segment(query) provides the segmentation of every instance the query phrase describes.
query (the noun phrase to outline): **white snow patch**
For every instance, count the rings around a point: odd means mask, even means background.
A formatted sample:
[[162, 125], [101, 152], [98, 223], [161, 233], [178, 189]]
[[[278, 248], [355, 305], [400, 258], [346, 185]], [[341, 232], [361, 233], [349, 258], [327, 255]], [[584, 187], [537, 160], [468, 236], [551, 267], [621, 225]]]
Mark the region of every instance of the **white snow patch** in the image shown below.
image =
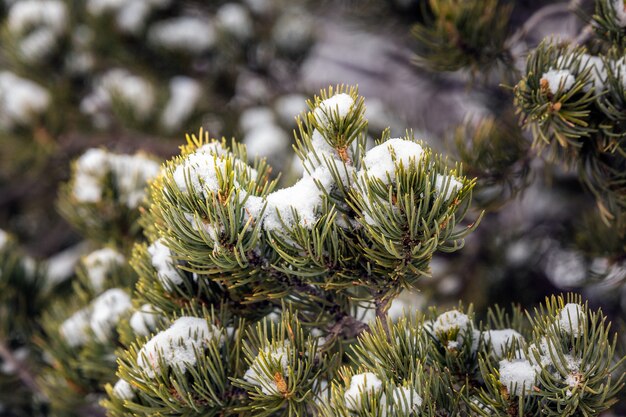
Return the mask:
[[217, 24], [224, 30], [232, 35], [240, 41], [244, 41], [250, 38], [253, 33], [253, 22], [246, 8], [239, 4], [235, 3], [226, 3], [219, 8], [216, 15]]
[[90, 326], [90, 312], [89, 308], [85, 308], [76, 312], [62, 323], [60, 327], [60, 333], [66, 342], [71, 347], [77, 347], [83, 345], [89, 341], [89, 337], [88, 330]]
[[419, 163], [423, 153], [422, 147], [418, 144], [414, 142], [400, 138], [393, 138], [367, 151], [363, 159], [364, 166], [359, 176], [363, 177], [366, 173], [368, 178], [378, 178], [386, 184], [395, 180], [396, 170], [400, 164], [406, 169], [415, 164]]
[[505, 348], [511, 345], [514, 339], [521, 343], [524, 339], [522, 335], [516, 331], [512, 329], [503, 329], [501, 330], [490, 330], [483, 333], [485, 342], [490, 342], [493, 350], [494, 355], [498, 357], [502, 357], [505, 352]]
[[306, 97], [299, 94], [289, 94], [277, 98], [274, 104], [274, 108], [281, 123], [289, 126], [295, 124], [295, 117], [301, 114], [307, 110]]
[[120, 201], [131, 209], [137, 208], [143, 200], [145, 196], [147, 183], [158, 175], [160, 168], [159, 163], [141, 154], [134, 155], [114, 154], [110, 154], [109, 161], [118, 191]]
[[581, 65], [579, 71], [582, 72], [590, 68], [589, 75], [589, 82], [582, 88], [586, 92], [593, 88], [598, 95], [604, 88], [606, 84], [608, 75], [602, 58], [598, 56], [592, 56], [588, 54], [581, 54]]
[[31, 29], [44, 26], [52, 30], [56, 33], [61, 33], [67, 28], [67, 9], [64, 3], [58, 0], [22, 0], [13, 4], [8, 13], [7, 24], [10, 31], [14, 34], [19, 35]]
[[76, 162], [72, 191], [77, 201], [85, 203], [98, 203], [102, 198], [104, 180], [108, 173], [112, 174], [119, 201], [131, 209], [135, 208], [144, 200], [147, 182], [158, 175], [160, 164], [141, 154], [134, 155], [114, 154], [98, 149], [93, 148], [85, 152]]
[[27, 79], [22, 78], [9, 71], [0, 71], [0, 128], [7, 130], [11, 129], [17, 125], [29, 125], [36, 120], [36, 118], [47, 110], [49, 106], [51, 98], [49, 92], [39, 85]]
[[541, 79], [547, 81], [549, 90], [552, 94], [556, 94], [560, 91], [563, 93], [565, 93], [571, 89], [575, 82], [575, 77], [569, 70], [565, 69], [551, 69], [547, 72], [542, 74]]
[[244, 2], [250, 9], [253, 13], [261, 15], [265, 15], [271, 13], [274, 9], [275, 5], [273, 0], [244, 0]]
[[[219, 178], [228, 178], [226, 171], [226, 162], [231, 157], [231, 165], [236, 174], [234, 178], [238, 178], [239, 174], [244, 174], [249, 178], [254, 178], [258, 172], [245, 162], [231, 155], [227, 155], [218, 143], [210, 143], [203, 146], [193, 153], [188, 155], [176, 168], [173, 173], [173, 178], [177, 186], [181, 192], [188, 192], [190, 188], [197, 194], [209, 196], [209, 194], [216, 193], [220, 190], [220, 185]], [[240, 191], [244, 188], [235, 180], [234, 187]]]
[[189, 367], [196, 365], [196, 351], [204, 348], [212, 341], [217, 339], [221, 345], [223, 341], [221, 331], [213, 325], [209, 325], [204, 318], [184, 316], [178, 319], [167, 329], [158, 333], [144, 345], [138, 354], [137, 363], [149, 378], [154, 378], [161, 370], [159, 357], [168, 367], [177, 368], [184, 372]]
[[219, 192], [220, 186], [218, 176], [218, 170], [221, 174], [221, 177], [225, 177], [225, 164], [223, 159], [211, 154], [201, 152], [197, 152], [187, 156], [181, 164], [177, 166], [173, 174], [174, 181], [181, 192], [187, 192], [189, 189], [189, 184], [194, 192], [200, 195]]
[[164, 109], [161, 117], [161, 121], [164, 127], [170, 131], [180, 129], [182, 125], [189, 117], [193, 112], [202, 94], [202, 88], [199, 82], [191, 78], [183, 76], [178, 76], [170, 79], [170, 97]]
[[161, 21], [153, 25], [150, 29], [148, 34], [148, 38], [150, 42], [162, 48], [174, 51], [188, 52], [194, 54], [199, 54], [212, 48], [215, 44], [217, 40], [217, 33], [213, 23], [207, 18], [184, 16]]
[[239, 121], [239, 126], [244, 132], [248, 132], [254, 128], [261, 126], [270, 125], [274, 125], [275, 123], [274, 113], [269, 108], [262, 106], [254, 107], [244, 110], [240, 116]]
[[262, 392], [267, 395], [274, 395], [279, 394], [273, 372], [273, 367], [278, 365], [284, 378], [289, 371], [289, 355], [287, 341], [284, 346], [268, 347], [261, 351], [251, 364], [249, 369], [245, 373], [243, 378], [248, 382], [252, 384], [260, 387]]
[[132, 329], [137, 336], [147, 336], [156, 328], [159, 311], [152, 304], [144, 304], [136, 311], [132, 315], [129, 321], [129, 323]]
[[340, 93], [320, 102], [320, 103], [314, 111], [314, 115], [319, 124], [329, 127], [335, 118], [335, 113], [341, 119], [345, 118], [349, 113], [355, 103], [354, 99], [349, 95], [344, 93]]
[[293, 186], [276, 191], [268, 195], [266, 200], [267, 204], [263, 222], [263, 228], [270, 231], [281, 230], [285, 227], [292, 228], [297, 224], [308, 229], [312, 228], [319, 217], [323, 194], [316, 183], [317, 180], [321, 187], [329, 191], [334, 184], [332, 176], [329, 170], [326, 166], [319, 166], [310, 176], [306, 175], [295, 184]]
[[100, 292], [104, 287], [105, 281], [108, 274], [110, 274], [112, 267], [117, 267], [121, 266], [125, 263], [125, 259], [123, 255], [117, 251], [111, 248], [104, 248], [95, 251], [86, 256], [83, 260], [83, 263], [86, 269], [87, 275], [93, 288], [96, 292]]
[[29, 64], [37, 63], [48, 57], [54, 50], [57, 44], [57, 35], [53, 30], [46, 28], [42, 28], [34, 31], [22, 39], [19, 43], [18, 47], [19, 53], [23, 60]]
[[80, 106], [80, 111], [95, 118], [100, 117], [105, 117], [104, 113], [110, 110], [114, 100], [118, 100], [124, 105], [129, 107], [133, 113], [133, 116], [140, 120], [145, 120], [150, 116], [154, 108], [156, 101], [156, 96], [154, 87], [150, 82], [139, 76], [131, 73], [125, 69], [120, 68], [117, 68], [106, 71], [95, 83], [94, 91], [82, 100]]
[[587, 277], [587, 266], [583, 258], [579, 252], [572, 250], [559, 249], [551, 251], [544, 269], [544, 271], [549, 279], [556, 285], [560, 287], [574, 287], [582, 284]]
[[9, 234], [3, 230], [1, 228], [0, 231], [0, 251], [4, 250], [9, 240]]
[[452, 310], [439, 315], [433, 324], [433, 330], [436, 335], [446, 334], [454, 330], [461, 332], [465, 329], [472, 327], [472, 324], [468, 316], [462, 313], [457, 310]]
[[585, 315], [582, 306], [576, 303], [567, 303], [559, 314], [558, 323], [560, 328], [567, 333], [577, 337], [582, 333], [585, 322]]
[[89, 13], [95, 16], [99, 16], [105, 13], [108, 13], [119, 10], [124, 4], [127, 0], [88, 0], [87, 5], [87, 9]]
[[172, 291], [174, 287], [183, 283], [183, 278], [177, 268], [170, 249], [165, 245], [163, 237], [152, 243], [148, 248], [148, 252], [151, 257], [151, 262], [157, 273], [157, 277], [160, 282], [167, 291]]
[[323, 164], [325, 160], [335, 162], [338, 167], [344, 164], [340, 159], [337, 150], [327, 142], [323, 135], [316, 129], [311, 134], [311, 149], [301, 162], [305, 172], [309, 174], [313, 172], [318, 167]]
[[406, 312], [410, 312], [412, 309], [408, 308], [411, 307], [404, 301], [396, 297], [391, 303], [387, 313], [391, 320], [395, 322], [405, 315]]
[[282, 14], [273, 26], [272, 35], [272, 39], [279, 49], [288, 53], [296, 54], [305, 51], [311, 42], [313, 34], [313, 26], [312, 19], [307, 15], [303, 13], [295, 11], [291, 11]]
[[123, 400], [132, 400], [135, 396], [135, 391], [132, 385], [123, 379], [119, 379], [113, 387], [113, 394], [117, 397]]
[[[422, 404], [423, 400], [415, 389], [406, 387], [395, 387], [392, 392], [392, 405], [391, 409], [393, 412], [392, 416], [399, 415], [407, 415], [418, 411]], [[381, 403], [385, 403], [384, 402], [381, 398]], [[388, 413], [382, 413], [386, 416]]]
[[463, 183], [455, 177], [451, 175], [447, 176], [446, 175], [436, 174], [434, 187], [438, 194], [442, 196], [445, 201], [449, 200], [459, 192], [463, 188]]
[[536, 368], [531, 363], [526, 360], [515, 360], [513, 361], [503, 360], [499, 362], [500, 382], [507, 388], [512, 395], [521, 396], [522, 392], [529, 393], [535, 382], [536, 376]]
[[90, 326], [96, 337], [100, 342], [106, 342], [110, 339], [117, 324], [121, 316], [127, 311], [132, 308], [130, 297], [124, 290], [118, 288], [114, 288], [106, 291], [91, 302], [92, 310], [90, 321]]
[[100, 149], [88, 149], [82, 156], [77, 159], [76, 164], [75, 178], [73, 184], [73, 194], [78, 202], [91, 203], [95, 203], [100, 201], [102, 197], [102, 181], [106, 174], [108, 163], [108, 157], [106, 152]]
[[251, 129], [244, 137], [243, 142], [246, 146], [249, 158], [252, 159], [255, 157], [265, 157], [280, 156], [288, 146], [290, 142], [289, 137], [283, 129], [275, 125], [268, 124], [258, 126]]
[[359, 374], [352, 376], [350, 384], [344, 395], [345, 402], [348, 409], [354, 411], [358, 411], [362, 409], [361, 399], [363, 393], [375, 393], [381, 390], [382, 386], [382, 381], [374, 374], [370, 372]]

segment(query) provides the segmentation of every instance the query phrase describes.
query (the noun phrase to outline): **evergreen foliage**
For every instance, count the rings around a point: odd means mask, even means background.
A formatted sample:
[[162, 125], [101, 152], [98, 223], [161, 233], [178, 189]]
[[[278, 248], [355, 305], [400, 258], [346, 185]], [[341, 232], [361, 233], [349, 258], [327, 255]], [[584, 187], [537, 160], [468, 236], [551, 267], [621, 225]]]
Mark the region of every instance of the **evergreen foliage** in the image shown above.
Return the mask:
[[[0, 412], [12, 416], [237, 416], [241, 417], [600, 416], [624, 398], [626, 359], [621, 341], [604, 312], [573, 293], [548, 296], [540, 305], [430, 307], [396, 310], [398, 297], [433, 284], [438, 259], [451, 258], [458, 273], [485, 281], [517, 271], [526, 279], [529, 266], [524, 261], [550, 252], [542, 267], [568, 280], [572, 264], [580, 282], [625, 283], [626, 192], [624, 188], [626, 75], [625, 44], [626, 12], [621, 0], [595, 0], [595, 12], [578, 38], [568, 41], [548, 39], [528, 52], [524, 74], [520, 74], [519, 42], [530, 26], [511, 31], [512, 1], [431, 0], [422, 7], [422, 20], [413, 27], [419, 65], [434, 71], [468, 70], [472, 80], [482, 74], [484, 88], [497, 72], [517, 85], [494, 97], [494, 116], [465, 122], [450, 134], [455, 162], [434, 150], [410, 131], [393, 138], [391, 128], [373, 133], [365, 116], [366, 102], [355, 87], [340, 85], [320, 91], [295, 118], [294, 152], [301, 170], [290, 168], [280, 154], [288, 142], [274, 128], [292, 104], [275, 113], [253, 107], [238, 120], [244, 139], [212, 138], [204, 128], [187, 136], [179, 154], [160, 164], [157, 157], [141, 152], [129, 156], [99, 148], [90, 149], [71, 164], [71, 177], [59, 188], [58, 211], [88, 241], [70, 280], [55, 282], [49, 266], [24, 256], [11, 237], [0, 230]], [[25, 134], [43, 143], [67, 130], [139, 129], [159, 135], [179, 133], [185, 125], [207, 125], [207, 114], [239, 106], [232, 93], [248, 74], [268, 79], [292, 71], [311, 43], [312, 28], [296, 4], [280, 12], [281, 0], [232, 2], [104, 1], [27, 0], [3, 4], [5, 58], [13, 72], [0, 72], [0, 93], [11, 83], [25, 91], [14, 107], [0, 102], [0, 133], [14, 138]], [[559, 199], [559, 185], [567, 184], [563, 206], [576, 212], [578, 219], [563, 218], [557, 234], [547, 220], [506, 224], [506, 211], [512, 201], [550, 182]], [[517, 280], [506, 289], [514, 299], [518, 286], [534, 284]], [[249, 150], [267, 144], [267, 159]], [[595, 206], [579, 197], [585, 190], [595, 197]], [[270, 130], [254, 139], [257, 126]], [[158, 88], [170, 84], [171, 96]]]
[[[537, 249], [538, 256], [545, 254], [546, 273], [565, 263], [549, 252], [567, 253], [576, 265], [571, 268], [587, 272], [573, 273], [578, 278], [563, 282], [570, 287], [610, 277], [611, 286], [626, 282], [623, 265], [626, 248], [624, 169], [626, 158], [624, 151], [625, 78], [624, 47], [626, 20], [622, 0], [596, 0], [590, 13], [578, 2], [549, 4], [539, 9], [514, 31], [502, 32], [493, 24], [493, 35], [476, 50], [487, 53], [486, 42], [499, 42], [509, 59], [500, 60], [493, 54], [480, 63], [469, 50], [465, 51], [448, 38], [442, 39], [441, 57], [451, 57], [446, 48], [457, 48], [458, 55], [449, 66], [439, 65], [438, 56], [428, 48], [431, 43], [424, 33], [447, 33], [445, 27], [466, 28], [465, 39], [477, 39], [487, 30], [480, 16], [493, 16], [499, 7], [506, 9], [512, 3], [500, 2], [498, 7], [488, 2], [473, 2], [469, 5], [455, 5], [451, 2], [439, 2], [431, 8], [442, 17], [415, 24], [414, 35], [417, 45], [417, 61], [434, 71], [461, 71], [485, 74], [483, 85], [474, 84], [474, 88], [490, 92], [494, 81], [511, 85], [512, 97], [508, 96], [503, 100], [497, 96], [490, 101], [492, 115], [459, 128], [453, 135], [452, 148], [466, 170], [479, 178], [476, 190], [476, 202], [489, 211], [505, 217], [507, 204], [527, 191], [548, 188], [561, 195], [567, 194], [571, 213], [582, 213], [581, 216], [561, 216], [559, 221], [572, 227], [567, 230], [548, 230], [541, 236], [536, 228], [537, 224], [529, 224], [528, 232], [516, 231], [517, 235], [530, 234], [533, 245], [550, 249]], [[547, 38], [535, 47], [527, 43], [527, 36], [552, 16], [574, 12], [583, 18], [584, 27], [572, 38]], [[583, 189], [595, 198], [595, 207], [581, 202]], [[518, 113], [520, 128], [529, 131], [528, 136], [513, 126], [512, 112]], [[568, 178], [571, 174], [578, 179], [580, 191], [574, 190]], [[470, 10], [473, 18], [457, 20], [453, 17]], [[498, 78], [492, 69], [499, 64], [503, 74]], [[444, 13], [442, 3], [451, 9]], [[546, 238], [553, 242], [546, 246]]]
[[511, 66], [511, 57], [506, 42], [510, 29], [509, 19], [513, 6], [502, 0], [493, 0], [470, 2], [455, 0], [431, 0], [423, 3], [423, 22], [416, 23], [411, 30], [417, 42], [417, 63], [436, 71], [454, 71], [464, 68], [471, 70], [476, 76], [480, 71], [496, 69], [500, 66]]
[[[83, 257], [73, 299], [59, 304], [46, 317], [41, 345], [53, 361], [41, 379], [53, 410], [60, 415], [78, 415], [106, 392], [102, 404], [111, 416], [142, 415], [356, 416], [477, 415], [596, 415], [613, 405], [623, 385], [622, 359], [615, 353], [616, 341], [602, 312], [590, 311], [578, 295], [552, 297], [536, 311], [494, 309], [478, 323], [471, 308], [405, 314], [395, 324], [387, 314], [390, 304], [402, 288], [412, 289], [430, 271], [430, 260], [436, 251], [453, 251], [462, 247], [464, 237], [476, 227], [479, 217], [472, 213], [473, 224], [464, 223], [475, 182], [463, 176], [461, 165], [449, 163], [411, 135], [394, 139], [386, 131], [371, 149], [365, 147], [367, 123], [363, 116], [365, 103], [354, 88], [337, 87], [326, 90], [309, 102], [310, 110], [299, 116], [296, 150], [306, 168], [302, 178], [289, 188], [277, 189], [262, 159], [248, 165], [244, 146], [208, 138], [208, 134], [189, 135], [180, 155], [165, 163], [151, 186], [140, 222], [148, 241], [134, 246], [131, 262], [137, 275], [127, 270], [121, 254], [108, 247]], [[364, 318], [368, 311], [375, 313], [374, 322]]]

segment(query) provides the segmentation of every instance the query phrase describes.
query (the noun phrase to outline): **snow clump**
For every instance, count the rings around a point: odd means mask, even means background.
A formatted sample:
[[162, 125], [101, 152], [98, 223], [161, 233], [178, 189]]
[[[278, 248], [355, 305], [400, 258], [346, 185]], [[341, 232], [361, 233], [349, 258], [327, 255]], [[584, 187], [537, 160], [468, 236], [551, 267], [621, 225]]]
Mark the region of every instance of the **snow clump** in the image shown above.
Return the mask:
[[71, 347], [77, 347], [86, 344], [89, 340], [89, 334], [88, 332], [90, 316], [90, 312], [89, 307], [76, 312], [62, 323], [60, 327], [60, 333], [67, 344]]
[[288, 342], [285, 342], [284, 346], [266, 347], [253, 361], [250, 367], [245, 373], [243, 378], [248, 382], [252, 384], [260, 387], [262, 392], [267, 395], [273, 395], [280, 394], [273, 375], [270, 377], [265, 370], [268, 368], [273, 371], [275, 365], [279, 366], [281, 374], [284, 376], [289, 373], [289, 359]]
[[9, 241], [9, 234], [3, 230], [1, 228], [0, 230], [0, 251], [4, 250], [7, 245]]
[[370, 372], [359, 374], [352, 376], [350, 384], [344, 395], [345, 402], [348, 409], [356, 412], [362, 408], [361, 399], [363, 393], [376, 393], [380, 391], [382, 387], [382, 381], [374, 374]]
[[442, 195], [444, 200], [449, 200], [459, 192], [464, 184], [455, 177], [451, 175], [447, 176], [445, 175], [437, 174], [435, 178], [435, 182], [434, 186], [437, 191], [438, 195]]
[[523, 341], [524, 339], [522, 335], [516, 331], [512, 329], [503, 329], [501, 330], [490, 330], [483, 333], [485, 341], [491, 343], [492, 350], [495, 356], [500, 357], [504, 355], [506, 347], [509, 346], [509, 348], [515, 339], [518, 343]]
[[196, 351], [206, 348], [210, 342], [217, 341], [220, 345], [223, 341], [222, 331], [213, 325], [209, 325], [204, 318], [184, 316], [178, 319], [167, 329], [158, 333], [143, 346], [137, 355], [137, 363], [149, 378], [154, 378], [161, 370], [161, 361], [171, 368], [177, 368], [183, 372], [196, 364]]
[[40, 27], [46, 27], [57, 33], [61, 33], [66, 29], [67, 23], [67, 9], [64, 3], [58, 0], [23, 0], [14, 3], [8, 12], [7, 20], [9, 29], [12, 34], [19, 35]]
[[[387, 404], [387, 408], [382, 410], [382, 417], [401, 415], [409, 415], [418, 411], [422, 404], [423, 400], [416, 390], [408, 387], [395, 387], [392, 391], [391, 403]], [[380, 401], [381, 405], [385, 404], [386, 397], [384, 393]], [[392, 412], [388, 415], [388, 410]]]
[[206, 18], [187, 16], [183, 16], [162, 21], [154, 24], [150, 29], [148, 35], [149, 41], [156, 46], [175, 52], [187, 52], [193, 54], [199, 54], [212, 48], [217, 43], [217, 32], [212, 22]]
[[151, 244], [148, 248], [148, 253], [151, 258], [151, 262], [157, 273], [157, 277], [159, 281], [167, 291], [172, 291], [174, 287], [183, 283], [183, 278], [177, 267], [171, 251], [165, 244], [165, 240], [161, 238]]
[[607, 71], [604, 62], [601, 57], [587, 54], [581, 54], [581, 66], [579, 70], [581, 72], [590, 68], [589, 73], [590, 81], [582, 88], [586, 92], [593, 88], [598, 93], [604, 89], [607, 81]]
[[111, 248], [104, 248], [95, 251], [86, 256], [83, 261], [87, 274], [93, 289], [97, 292], [99, 292], [103, 290], [107, 276], [111, 271], [112, 268], [119, 267], [125, 264], [125, 259], [123, 255], [117, 251]]
[[239, 40], [244, 41], [250, 38], [253, 33], [253, 22], [246, 8], [239, 4], [235, 3], [226, 3], [219, 8], [216, 14], [217, 23], [219, 27]]
[[113, 154], [101, 149], [93, 148], [85, 152], [76, 162], [72, 192], [77, 201], [83, 203], [97, 203], [101, 201], [103, 196], [103, 186], [108, 174], [113, 175], [113, 182], [117, 187], [116, 193], [120, 203], [131, 209], [137, 208], [145, 197], [147, 182], [157, 176], [160, 166], [157, 162], [142, 154], [133, 155]]
[[26, 63], [37, 63], [54, 51], [60, 37], [66, 29], [68, 17], [66, 5], [62, 1], [54, 0], [43, 0], [39, 1], [29, 0], [23, 0], [13, 4], [8, 12], [7, 26], [12, 36], [19, 37], [17, 51]]
[[397, 168], [400, 164], [406, 169], [413, 164], [418, 164], [423, 154], [423, 149], [419, 144], [412, 141], [400, 138], [393, 138], [382, 143], [367, 151], [363, 159], [364, 166], [362, 170], [359, 174], [362, 178], [365, 174], [370, 178], [376, 178], [380, 180], [385, 184], [395, 181], [395, 177]]
[[87, 307], [76, 312], [62, 323], [59, 330], [61, 335], [69, 346], [74, 347], [82, 346], [90, 341], [90, 330], [95, 336], [97, 341], [104, 343], [108, 342], [112, 337], [116, 326], [123, 314], [132, 308], [130, 297], [124, 290], [118, 288], [114, 288], [106, 291], [92, 301]]
[[513, 361], [503, 360], [499, 362], [499, 368], [500, 382], [508, 389], [511, 394], [518, 396], [522, 395], [523, 392], [528, 393], [531, 389], [535, 382], [537, 369], [527, 360], [515, 360]]
[[170, 79], [170, 97], [163, 111], [161, 118], [161, 122], [168, 131], [174, 131], [181, 128], [182, 124], [188, 119], [195, 109], [197, 104], [201, 97], [202, 92], [202, 88], [199, 82], [191, 78], [183, 76], [178, 76]]
[[133, 313], [129, 321], [130, 326], [136, 335], [141, 336], [147, 336], [156, 328], [158, 315], [159, 311], [152, 304], [145, 304]]
[[293, 228], [297, 224], [308, 229], [312, 228], [319, 218], [319, 213], [322, 203], [323, 192], [318, 186], [318, 182], [324, 189], [329, 190], [333, 186], [334, 182], [329, 170], [325, 166], [321, 166], [311, 175], [305, 174], [297, 183], [290, 187], [276, 191], [268, 195], [266, 200], [267, 204], [263, 220], [263, 226], [266, 230], [275, 231], [284, 229], [284, 227]]
[[582, 330], [585, 322], [585, 315], [581, 305], [574, 303], [567, 303], [560, 312], [558, 318], [558, 323], [561, 330], [576, 337], [580, 336]]
[[87, 10], [92, 16], [99, 17], [109, 13], [114, 16], [117, 27], [123, 32], [131, 34], [136, 34], [144, 28], [147, 19], [151, 12], [156, 9], [165, 7], [171, 3], [171, 0], [88, 0], [87, 5]]
[[[192, 190], [197, 194], [207, 196], [220, 191], [220, 186], [219, 177], [227, 178], [226, 171], [227, 159], [232, 156], [227, 154], [221, 147], [220, 143], [214, 142], [205, 145], [199, 148], [193, 153], [186, 156], [181, 163], [175, 169], [173, 173], [173, 178], [178, 189], [183, 193]], [[256, 176], [257, 172], [245, 162], [237, 158], [232, 157], [231, 165], [237, 174], [241, 174], [251, 178]], [[241, 191], [244, 188], [235, 180], [234, 186]], [[235, 178], [239, 176], [235, 174]]]
[[314, 115], [318, 123], [327, 127], [331, 126], [335, 114], [339, 115], [339, 119], [345, 118], [353, 107], [355, 103], [354, 99], [348, 94], [344, 93], [340, 93], [320, 102], [320, 103], [314, 111]]
[[542, 74], [541, 80], [546, 82], [549, 90], [551, 94], [557, 94], [560, 90], [563, 94], [567, 92], [571, 89], [575, 82], [575, 77], [569, 70], [565, 69], [551, 69], [547, 72]]
[[156, 103], [156, 95], [155, 90], [152, 84], [140, 76], [131, 73], [125, 69], [120, 68], [117, 68], [106, 71], [96, 82], [93, 92], [83, 99], [80, 105], [80, 109], [84, 113], [92, 116], [97, 124], [103, 127], [109, 123], [106, 119], [105, 115], [112, 107], [114, 100], [117, 100], [127, 107], [132, 111], [132, 115], [139, 120], [145, 120], [151, 115]]
[[472, 323], [468, 316], [456, 310], [452, 310], [439, 315], [433, 324], [433, 332], [437, 335], [444, 335], [454, 331], [461, 331], [472, 327]]
[[113, 387], [113, 394], [117, 397], [123, 400], [132, 400], [135, 396], [135, 391], [132, 385], [123, 379], [119, 379]]
[[21, 125], [31, 125], [36, 119], [36, 118], [46, 112], [50, 104], [51, 97], [48, 91], [39, 85], [27, 79], [22, 78], [9, 71], [0, 71], [0, 129], [9, 130]]
[[91, 306], [92, 310], [90, 320], [90, 326], [97, 339], [101, 342], [106, 342], [110, 339], [119, 320], [124, 313], [132, 308], [130, 296], [123, 290], [118, 288], [114, 288], [106, 291], [92, 301]]

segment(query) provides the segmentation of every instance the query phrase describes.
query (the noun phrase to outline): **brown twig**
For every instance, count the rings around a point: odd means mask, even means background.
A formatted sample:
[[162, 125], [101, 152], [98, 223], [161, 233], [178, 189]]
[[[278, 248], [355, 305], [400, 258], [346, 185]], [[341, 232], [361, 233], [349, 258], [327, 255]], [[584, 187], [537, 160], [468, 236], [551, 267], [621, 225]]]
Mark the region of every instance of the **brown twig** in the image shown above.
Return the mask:
[[0, 341], [0, 358], [8, 365], [14, 368], [17, 375], [24, 385], [32, 392], [41, 395], [42, 393], [34, 377], [21, 361], [16, 358], [13, 353], [6, 345], [4, 341]]
[[388, 317], [387, 312], [390, 305], [391, 298], [387, 297], [383, 298], [380, 294], [375, 297], [375, 308], [376, 316], [380, 321], [388, 337], [389, 337], [390, 333], [388, 322]]

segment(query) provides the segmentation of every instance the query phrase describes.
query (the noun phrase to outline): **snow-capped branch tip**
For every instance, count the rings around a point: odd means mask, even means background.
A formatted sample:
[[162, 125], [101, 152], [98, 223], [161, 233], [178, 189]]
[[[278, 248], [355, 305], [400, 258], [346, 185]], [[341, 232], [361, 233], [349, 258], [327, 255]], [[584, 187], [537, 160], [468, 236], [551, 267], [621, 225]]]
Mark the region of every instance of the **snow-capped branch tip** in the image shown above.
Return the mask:
[[364, 98], [358, 94], [358, 87], [340, 85], [319, 91], [320, 95], [308, 100], [307, 104], [310, 110], [304, 117], [298, 116], [297, 121], [301, 133], [310, 137], [315, 131], [319, 132], [326, 142], [337, 151], [344, 162], [348, 161], [347, 149], [352, 142], [363, 132], [367, 125], [367, 121], [364, 116], [365, 112]]

